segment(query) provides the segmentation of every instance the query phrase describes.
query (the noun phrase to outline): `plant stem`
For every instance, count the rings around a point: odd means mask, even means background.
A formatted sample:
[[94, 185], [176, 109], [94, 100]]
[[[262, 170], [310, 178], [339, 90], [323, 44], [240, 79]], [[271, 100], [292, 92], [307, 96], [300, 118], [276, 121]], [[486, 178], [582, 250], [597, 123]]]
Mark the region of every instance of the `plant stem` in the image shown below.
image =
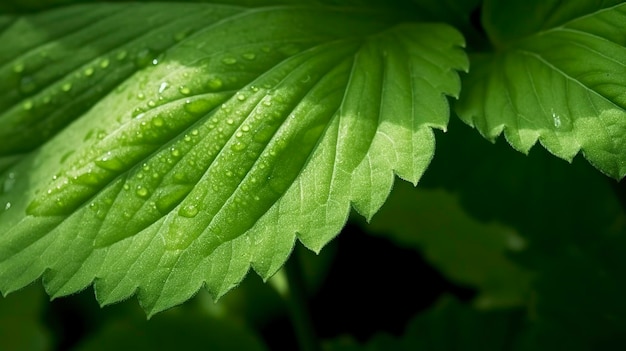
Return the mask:
[[320, 351], [321, 349], [314, 331], [307, 306], [304, 282], [302, 278], [302, 269], [299, 258], [297, 246], [293, 251], [292, 255], [288, 260], [285, 266], [285, 270], [289, 287], [286, 298], [289, 312], [296, 335], [301, 351]]

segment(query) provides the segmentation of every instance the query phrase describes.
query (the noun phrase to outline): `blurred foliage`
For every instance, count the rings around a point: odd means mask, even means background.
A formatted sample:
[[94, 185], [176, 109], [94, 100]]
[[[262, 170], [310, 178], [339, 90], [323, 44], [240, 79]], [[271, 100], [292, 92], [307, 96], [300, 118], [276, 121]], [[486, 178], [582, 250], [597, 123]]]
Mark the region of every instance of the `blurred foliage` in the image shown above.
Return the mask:
[[0, 297], [0, 350], [33, 351], [43, 351], [51, 349], [52, 337], [41, 321], [42, 311], [46, 302], [46, 296], [40, 284], [34, 284], [26, 288], [18, 294], [15, 294], [5, 298]]

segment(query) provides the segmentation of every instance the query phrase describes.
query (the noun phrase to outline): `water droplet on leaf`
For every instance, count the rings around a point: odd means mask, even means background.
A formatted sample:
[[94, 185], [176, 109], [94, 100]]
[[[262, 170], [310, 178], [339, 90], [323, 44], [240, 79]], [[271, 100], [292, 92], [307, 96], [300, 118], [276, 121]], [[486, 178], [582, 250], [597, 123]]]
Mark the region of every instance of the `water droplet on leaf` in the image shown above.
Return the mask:
[[199, 212], [197, 206], [193, 205], [188, 205], [181, 207], [179, 211], [179, 215], [184, 217], [191, 218], [195, 217]]
[[149, 195], [149, 191], [144, 187], [140, 185], [138, 185], [136, 190], [136, 194], [140, 197], [144, 198], [148, 196]]
[[196, 115], [203, 115], [209, 112], [214, 106], [209, 100], [201, 99], [193, 100], [193, 101], [189, 100], [185, 103], [184, 108], [187, 112]]
[[162, 127], [164, 125], [164, 121], [161, 117], [157, 117], [153, 120], [152, 124], [156, 127]]
[[108, 67], [110, 63], [110, 60], [106, 58], [100, 61], [100, 67], [104, 69]]
[[223, 85], [223, 81], [217, 78], [213, 78], [215, 79], [210, 79], [207, 84], [210, 89], [216, 90], [222, 87]]
[[237, 59], [233, 57], [226, 57], [221, 60], [222, 62], [223, 63], [227, 65], [233, 65], [237, 63]]
[[16, 73], [22, 73], [25, 69], [25, 64], [23, 63], [15, 63], [13, 67], [13, 71]]
[[124, 60], [127, 56], [127, 53], [124, 49], [116, 54], [116, 59], [120, 61]]

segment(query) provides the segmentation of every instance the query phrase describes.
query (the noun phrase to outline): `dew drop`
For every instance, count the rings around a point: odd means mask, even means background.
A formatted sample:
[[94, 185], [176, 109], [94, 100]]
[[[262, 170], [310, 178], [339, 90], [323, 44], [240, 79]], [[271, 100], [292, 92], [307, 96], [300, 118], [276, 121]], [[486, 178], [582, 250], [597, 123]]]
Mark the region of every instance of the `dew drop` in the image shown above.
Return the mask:
[[139, 107], [138, 107], [133, 110], [132, 115], [133, 118], [137, 118], [138, 119], [144, 117], [145, 114], [143, 109]]
[[237, 59], [233, 57], [226, 57], [221, 60], [222, 62], [223, 63], [227, 65], [233, 65], [237, 63]]
[[254, 60], [256, 58], [256, 54], [252, 53], [245, 53], [241, 56], [244, 58], [248, 60]]
[[114, 171], [120, 171], [124, 169], [124, 164], [117, 158], [112, 156], [111, 152], [107, 152], [105, 155], [95, 162], [98, 166], [104, 169]]
[[184, 217], [191, 218], [195, 217], [199, 212], [197, 206], [193, 205], [188, 205], [181, 207], [179, 211], [179, 215]]
[[182, 86], [180, 87], [179, 88], [179, 92], [184, 95], [188, 95], [192, 92], [191, 91], [188, 87]]
[[153, 100], [149, 100], [147, 104], [150, 107], [155, 107], [156, 105], [155, 101]]
[[247, 125], [243, 125], [245, 126], [242, 126], [242, 131], [244, 132], [248, 132], [250, 129], [251, 128]]
[[144, 187], [140, 185], [138, 185], [136, 189], [136, 194], [140, 197], [144, 198], [148, 196], [149, 195], [149, 191]]
[[185, 111], [191, 114], [196, 115], [202, 115], [207, 113], [213, 108], [213, 104], [210, 101], [202, 99], [192, 100], [187, 100], [184, 106]]
[[84, 75], [88, 77], [93, 75], [94, 71], [95, 70], [91, 67], [89, 67], [85, 69], [83, 73], [84, 73]]
[[270, 99], [267, 99], [263, 100], [262, 104], [267, 107], [270, 107], [272, 105], [272, 101]]
[[127, 56], [127, 52], [124, 50], [120, 51], [116, 54], [116, 59], [120, 61], [124, 60]]
[[191, 131], [191, 135], [196, 136], [200, 133], [199, 132], [197, 129], [195, 129]]
[[226, 123], [230, 125], [233, 125], [234, 124], [234, 120], [231, 118], [230, 118], [226, 120]]
[[554, 118], [554, 126], [557, 128], [559, 128], [561, 125], [562, 124], [559, 116], [557, 115], [558, 116], [553, 116]]
[[217, 78], [213, 78], [208, 81], [208, 84], [207, 84], [210, 89], [216, 90], [222, 87], [223, 85], [223, 81]]
[[246, 144], [245, 144], [241, 142], [237, 142], [231, 146], [231, 150], [238, 152], [240, 152], [246, 149]]
[[13, 67], [13, 71], [16, 73], [21, 73], [25, 70], [25, 66], [24, 63], [16, 63]]
[[69, 92], [72, 88], [72, 83], [68, 82], [66, 83], [64, 83], [61, 88], [63, 92]]
[[95, 174], [90, 170], [77, 176], [72, 178], [73, 182], [80, 184], [92, 186], [95, 186], [100, 184], [101, 179]]
[[156, 59], [156, 58], [152, 60], [152, 65], [158, 65], [159, 62], [158, 59]]
[[145, 98], [145, 94], [144, 94], [140, 92], [140, 93], [137, 94], [137, 98], [141, 100], [144, 100]]
[[243, 101], [247, 98], [246, 97], [245, 95], [240, 93], [241, 94], [237, 94], [237, 100], [242, 101]]
[[560, 128], [562, 124], [561, 118], [556, 112], [552, 111], [552, 114], [553, 124], [555, 128]]
[[33, 102], [30, 100], [26, 100], [22, 105], [23, 109], [27, 111], [32, 109], [33, 107]]
[[170, 149], [171, 155], [174, 157], [179, 157], [180, 155], [180, 150], [177, 149], [173, 147], [171, 148]]
[[162, 82], [159, 87], [158, 92], [160, 94], [162, 94], [169, 86], [170, 85], [166, 82]]
[[108, 67], [110, 64], [110, 60], [106, 58], [100, 61], [100, 67], [104, 69]]
[[153, 120], [152, 124], [157, 127], [162, 127], [164, 125], [164, 121], [161, 117], [157, 117]]

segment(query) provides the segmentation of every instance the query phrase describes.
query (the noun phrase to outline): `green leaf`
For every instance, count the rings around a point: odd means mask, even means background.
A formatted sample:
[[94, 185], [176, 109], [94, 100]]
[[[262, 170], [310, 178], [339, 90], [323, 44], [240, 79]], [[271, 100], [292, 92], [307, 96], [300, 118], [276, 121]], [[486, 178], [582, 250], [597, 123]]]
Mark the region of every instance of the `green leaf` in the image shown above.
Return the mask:
[[[623, 84], [626, 80], [626, 39], [623, 28], [626, 18], [626, 4], [615, 5], [586, 1], [575, 2], [582, 5], [560, 5], [553, 1], [544, 6], [534, 2], [505, 2], [488, 1], [485, 6], [484, 17], [485, 27], [497, 48], [495, 53], [477, 53], [472, 56], [472, 71], [465, 79], [463, 93], [455, 109], [462, 120], [477, 129], [486, 138], [493, 140], [503, 132], [506, 139], [515, 149], [527, 153], [537, 140], [554, 155], [569, 161], [581, 150], [586, 158], [601, 171], [615, 178], [622, 178], [626, 173], [626, 91]], [[515, 33], [525, 33], [518, 39]]]
[[[29, 153], [2, 175], [0, 226], [6, 230], [0, 237], [0, 290], [5, 294], [20, 288], [42, 275], [48, 293], [55, 297], [73, 293], [94, 283], [97, 300], [106, 305], [136, 294], [149, 315], [185, 301], [205, 285], [216, 299], [238, 284], [251, 267], [267, 280], [287, 259], [296, 239], [317, 252], [344, 226], [351, 205], [369, 219], [385, 201], [396, 175], [416, 183], [432, 158], [434, 147], [433, 127], [445, 129], [449, 117], [445, 95], [457, 96], [460, 88], [456, 70], [468, 68], [461, 35], [447, 25], [411, 23], [395, 25], [395, 16], [379, 11], [317, 7], [274, 7], [254, 9], [200, 4], [108, 5], [70, 7], [16, 20], [1, 35], [8, 48], [0, 54], [2, 82], [7, 88], [1, 98], [0, 130], [4, 131], [0, 154]], [[18, 93], [26, 77], [37, 85]], [[73, 18], [59, 23], [58, 18]]]
[[544, 349], [564, 349], [581, 350], [610, 349], [609, 345], [623, 345], [626, 326], [626, 304], [623, 298], [626, 293], [626, 282], [622, 277], [626, 267], [626, 215], [611, 180], [596, 171], [579, 156], [571, 165], [558, 160], [542, 149], [535, 150], [526, 156], [513, 151], [502, 139], [492, 146], [467, 127], [459, 122], [450, 124], [450, 132], [438, 142], [438, 154], [421, 182], [422, 187], [444, 187], [454, 192], [467, 212], [483, 221], [497, 221], [515, 229], [527, 244], [525, 249], [514, 253], [512, 257], [518, 265], [534, 272], [528, 308], [533, 337], [538, 340], [534, 345], [545, 345]]
[[371, 222], [367, 229], [378, 235], [385, 235], [401, 246], [421, 250], [428, 261], [450, 279], [478, 290], [478, 295], [474, 301], [475, 305], [482, 308], [492, 308], [525, 305], [530, 291], [531, 272], [525, 269], [511, 259], [508, 255], [525, 249], [525, 241], [514, 229], [492, 223], [482, 223], [469, 216], [459, 204], [457, 197], [441, 189], [427, 190], [413, 188], [410, 184], [403, 182], [395, 185], [388, 200]]

